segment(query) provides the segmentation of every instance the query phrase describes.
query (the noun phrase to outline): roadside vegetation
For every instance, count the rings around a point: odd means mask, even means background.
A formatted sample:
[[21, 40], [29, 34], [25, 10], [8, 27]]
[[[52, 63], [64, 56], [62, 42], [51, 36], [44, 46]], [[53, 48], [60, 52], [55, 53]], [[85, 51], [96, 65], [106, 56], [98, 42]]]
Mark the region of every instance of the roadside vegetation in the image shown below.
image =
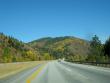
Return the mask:
[[90, 42], [90, 48], [91, 46], [89, 55], [86, 60], [86, 61], [95, 62], [110, 62], [110, 38], [107, 39], [105, 43], [106, 44], [102, 44], [98, 37], [98, 36], [95, 35]]

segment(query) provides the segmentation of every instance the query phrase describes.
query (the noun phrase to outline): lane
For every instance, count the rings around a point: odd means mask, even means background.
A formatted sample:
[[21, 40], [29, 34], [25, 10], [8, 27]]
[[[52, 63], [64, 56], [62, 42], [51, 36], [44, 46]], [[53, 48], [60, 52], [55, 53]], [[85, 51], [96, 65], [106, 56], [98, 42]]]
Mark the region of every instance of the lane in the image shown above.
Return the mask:
[[54, 62], [49, 62], [46, 66], [41, 72], [31, 83], [109, 83], [110, 81], [110, 70], [109, 68], [105, 68], [90, 66], [78, 64], [75, 64], [71, 63], [73, 64], [66, 62], [62, 62], [52, 61]]

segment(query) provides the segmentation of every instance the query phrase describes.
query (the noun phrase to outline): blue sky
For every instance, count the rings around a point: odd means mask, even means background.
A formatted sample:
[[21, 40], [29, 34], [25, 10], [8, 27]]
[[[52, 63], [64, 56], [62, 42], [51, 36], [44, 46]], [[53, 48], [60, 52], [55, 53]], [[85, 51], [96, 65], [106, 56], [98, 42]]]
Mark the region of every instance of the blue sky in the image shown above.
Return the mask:
[[95, 34], [99, 36], [102, 42], [104, 42], [110, 35], [110, 0], [0, 0], [0, 32], [2, 32], [8, 35], [14, 36], [16, 38], [25, 42], [29, 42], [29, 41], [44, 37], [48, 37], [69, 36], [73, 36], [85, 39], [90, 39], [91, 36]]

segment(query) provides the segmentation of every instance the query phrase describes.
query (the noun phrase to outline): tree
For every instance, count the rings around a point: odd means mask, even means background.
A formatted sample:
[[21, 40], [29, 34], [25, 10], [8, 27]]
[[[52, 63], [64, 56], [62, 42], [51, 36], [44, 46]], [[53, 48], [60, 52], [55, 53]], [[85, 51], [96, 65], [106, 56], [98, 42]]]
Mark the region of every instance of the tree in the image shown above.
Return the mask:
[[98, 37], [99, 36], [94, 35], [92, 38], [92, 40], [90, 42], [90, 51], [89, 55], [87, 59], [89, 61], [100, 61], [101, 58], [99, 57], [102, 56], [102, 46], [101, 42]]
[[12, 62], [12, 58], [13, 58], [10, 52], [10, 49], [8, 48], [4, 48], [3, 55], [3, 62]]
[[44, 53], [44, 59], [46, 60], [50, 60], [51, 58], [50, 59], [50, 54], [48, 53]]
[[30, 50], [26, 52], [26, 58], [34, 61], [35, 60], [37, 60], [37, 56], [35, 52]]
[[104, 50], [104, 54], [106, 57], [106, 54], [109, 58], [110, 56], [110, 36], [106, 42], [105, 41]]

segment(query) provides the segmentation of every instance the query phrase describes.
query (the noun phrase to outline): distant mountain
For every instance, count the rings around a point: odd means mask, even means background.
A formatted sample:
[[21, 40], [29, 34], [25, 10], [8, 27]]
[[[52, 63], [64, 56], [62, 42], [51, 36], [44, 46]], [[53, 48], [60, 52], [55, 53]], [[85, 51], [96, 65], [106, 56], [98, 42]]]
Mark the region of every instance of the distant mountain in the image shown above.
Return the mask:
[[40, 53], [48, 52], [50, 55], [55, 57], [56, 58], [61, 58], [63, 57], [76, 60], [81, 59], [83, 60], [86, 59], [87, 55], [88, 57], [90, 47], [89, 42], [83, 39], [78, 38], [70, 36], [64, 36], [66, 37], [62, 37], [50, 38], [52, 37], [43, 38], [36, 40], [33, 41], [28, 43], [28, 45], [35, 49], [39, 49]]

